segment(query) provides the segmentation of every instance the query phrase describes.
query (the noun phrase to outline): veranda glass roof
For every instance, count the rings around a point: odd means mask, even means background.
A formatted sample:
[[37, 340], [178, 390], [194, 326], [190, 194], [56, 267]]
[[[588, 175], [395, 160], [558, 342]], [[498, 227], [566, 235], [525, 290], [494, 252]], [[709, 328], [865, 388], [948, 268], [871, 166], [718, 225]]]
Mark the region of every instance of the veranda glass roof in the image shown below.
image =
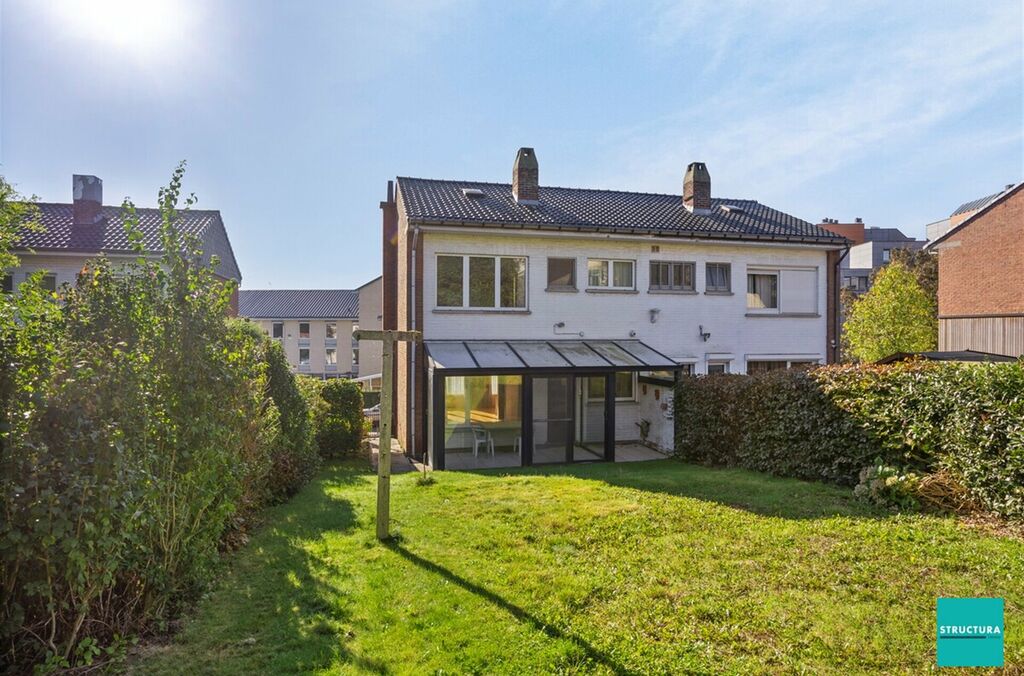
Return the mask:
[[676, 362], [638, 340], [523, 340], [513, 341], [479, 340], [471, 341], [429, 340], [424, 343], [431, 369], [488, 373], [503, 372], [568, 371], [582, 369], [593, 372], [624, 371], [670, 370], [680, 368]]

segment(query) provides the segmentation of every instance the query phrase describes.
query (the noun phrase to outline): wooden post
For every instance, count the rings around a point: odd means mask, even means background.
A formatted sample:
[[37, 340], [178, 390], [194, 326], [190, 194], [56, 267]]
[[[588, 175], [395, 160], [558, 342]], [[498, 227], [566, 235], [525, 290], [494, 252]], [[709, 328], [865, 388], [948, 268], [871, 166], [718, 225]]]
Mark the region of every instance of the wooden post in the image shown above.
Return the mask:
[[421, 335], [418, 331], [382, 331], [358, 330], [352, 336], [357, 340], [382, 340], [382, 375], [380, 409], [378, 464], [378, 476], [376, 532], [378, 540], [386, 540], [389, 536], [390, 512], [390, 495], [392, 416], [394, 395], [393, 388], [393, 378], [395, 347], [397, 341], [419, 342]]

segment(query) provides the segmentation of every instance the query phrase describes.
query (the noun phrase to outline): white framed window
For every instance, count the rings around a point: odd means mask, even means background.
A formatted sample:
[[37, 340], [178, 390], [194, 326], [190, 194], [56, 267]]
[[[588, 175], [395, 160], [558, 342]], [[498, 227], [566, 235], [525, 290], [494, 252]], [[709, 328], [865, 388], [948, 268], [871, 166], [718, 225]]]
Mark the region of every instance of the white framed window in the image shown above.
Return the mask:
[[309, 348], [299, 348], [299, 366], [308, 366], [310, 363], [310, 352]]
[[325, 348], [325, 364], [328, 366], [333, 366], [337, 364], [337, 348]]
[[747, 306], [748, 310], [769, 311], [779, 311], [779, 272], [755, 271], [747, 274]]
[[271, 334], [273, 338], [278, 339], [283, 338], [283, 322], [272, 322], [272, 332]]
[[[633, 372], [615, 372], [616, 401], [636, 401], [636, 382], [637, 374]], [[587, 399], [591, 402], [603, 401], [605, 396], [605, 381], [604, 377], [587, 377]]]
[[569, 290], [576, 291], [576, 258], [559, 258], [549, 257], [547, 260], [547, 290]]
[[588, 259], [588, 287], [598, 289], [621, 290], [635, 290], [635, 261], [631, 260], [599, 259]]
[[493, 309], [525, 309], [527, 304], [527, 257], [439, 254], [436, 260], [436, 304], [438, 308]]
[[308, 339], [310, 336], [310, 322], [300, 322], [299, 325], [299, 339]]
[[705, 292], [718, 293], [727, 293], [731, 292], [731, 264], [727, 263], [710, 262], [705, 264], [706, 274], [706, 283]]
[[337, 326], [336, 322], [327, 322], [325, 325], [325, 339], [337, 339]]
[[55, 274], [45, 274], [41, 277], [40, 286], [44, 291], [55, 292], [57, 289], [57, 279]]
[[696, 264], [692, 262], [662, 261], [650, 261], [650, 272], [649, 289], [657, 290], [695, 291], [695, 270]]
[[891, 249], [883, 249], [882, 252], [881, 259], [883, 263], [887, 263], [891, 262]]
[[707, 366], [707, 374], [729, 373], [729, 360], [709, 360]]

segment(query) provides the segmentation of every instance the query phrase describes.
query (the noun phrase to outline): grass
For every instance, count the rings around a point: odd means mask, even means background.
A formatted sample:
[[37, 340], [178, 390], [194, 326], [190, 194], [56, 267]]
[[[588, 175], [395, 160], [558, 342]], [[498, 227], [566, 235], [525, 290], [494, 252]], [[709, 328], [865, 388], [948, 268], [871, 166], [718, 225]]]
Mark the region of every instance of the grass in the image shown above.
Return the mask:
[[393, 479], [394, 542], [384, 546], [373, 539], [375, 479], [363, 466], [331, 466], [291, 502], [271, 511], [267, 525], [231, 561], [230, 570], [169, 645], [147, 648], [130, 666], [136, 673], [668, 673], [808, 673], [917, 672], [934, 669], [935, 603], [938, 596], [1005, 596], [1007, 665], [1024, 663], [1024, 542], [970, 530], [949, 517], [884, 515], [852, 500], [847, 490], [735, 470], [710, 469], [669, 461], [480, 473], [435, 473], [436, 483], [417, 486], [415, 473]]

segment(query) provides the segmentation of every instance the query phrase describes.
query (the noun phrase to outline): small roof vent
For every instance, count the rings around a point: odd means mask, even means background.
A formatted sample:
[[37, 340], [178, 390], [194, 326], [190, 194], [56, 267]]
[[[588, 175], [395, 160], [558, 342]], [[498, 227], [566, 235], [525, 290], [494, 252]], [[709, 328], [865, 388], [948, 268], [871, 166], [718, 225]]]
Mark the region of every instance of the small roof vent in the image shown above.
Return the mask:
[[462, 192], [465, 197], [469, 199], [480, 199], [484, 197], [485, 193], [481, 190], [477, 188], [463, 188]]
[[740, 214], [745, 213], [745, 209], [740, 206], [728, 204], [724, 204], [720, 206], [722, 210], [728, 213], [736, 213]]

